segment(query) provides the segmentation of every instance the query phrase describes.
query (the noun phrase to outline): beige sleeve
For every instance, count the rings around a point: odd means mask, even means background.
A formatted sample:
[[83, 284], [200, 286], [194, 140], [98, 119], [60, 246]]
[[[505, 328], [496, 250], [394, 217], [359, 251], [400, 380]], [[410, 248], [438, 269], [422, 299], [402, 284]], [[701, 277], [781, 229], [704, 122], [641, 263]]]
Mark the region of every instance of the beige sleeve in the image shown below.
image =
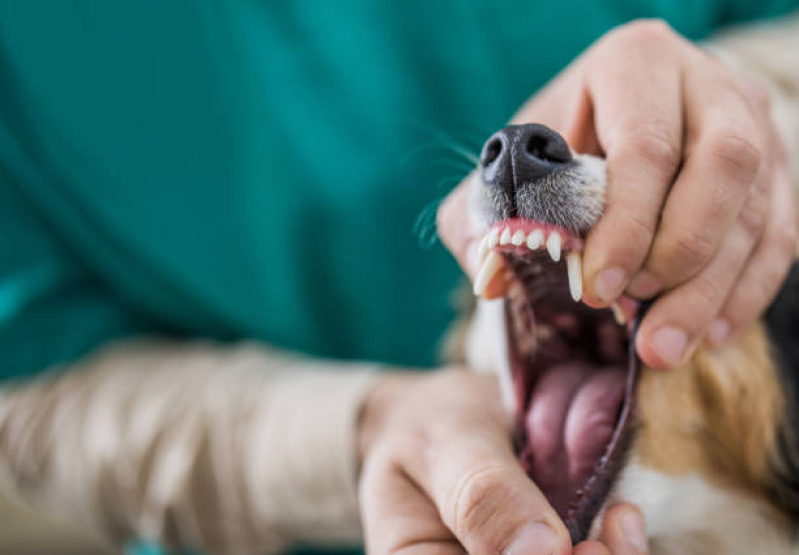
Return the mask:
[[273, 553], [295, 541], [332, 544], [356, 543], [360, 535], [356, 493], [357, 423], [361, 402], [377, 378], [376, 367], [366, 365], [322, 363], [277, 352], [255, 344], [227, 346], [204, 343], [139, 341], [111, 345], [69, 368], [0, 389], [0, 471], [21, 491], [95, 525], [116, 544], [135, 537], [157, 540], [171, 547], [188, 547], [216, 553]]
[[762, 84], [770, 91], [773, 103], [772, 112], [776, 126], [779, 130], [788, 152], [794, 182], [799, 188], [799, 10], [792, 15], [771, 21], [734, 28], [718, 35], [708, 43], [708, 47], [734, 69]]

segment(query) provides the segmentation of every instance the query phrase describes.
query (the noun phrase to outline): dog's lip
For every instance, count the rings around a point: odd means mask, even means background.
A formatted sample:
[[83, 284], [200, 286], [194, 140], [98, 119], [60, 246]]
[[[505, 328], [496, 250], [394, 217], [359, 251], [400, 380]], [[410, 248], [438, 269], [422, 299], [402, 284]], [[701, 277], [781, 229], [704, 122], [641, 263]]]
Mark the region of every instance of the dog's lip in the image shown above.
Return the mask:
[[588, 535], [592, 524], [605, 502], [616, 477], [624, 464], [632, 433], [631, 423], [636, 399], [635, 390], [640, 368], [640, 362], [635, 349], [635, 337], [640, 319], [634, 321], [628, 347], [628, 364], [624, 395], [620, 414], [617, 423], [605, 452], [599, 460], [597, 468], [583, 487], [577, 502], [570, 510], [565, 522], [574, 544], [584, 540]]

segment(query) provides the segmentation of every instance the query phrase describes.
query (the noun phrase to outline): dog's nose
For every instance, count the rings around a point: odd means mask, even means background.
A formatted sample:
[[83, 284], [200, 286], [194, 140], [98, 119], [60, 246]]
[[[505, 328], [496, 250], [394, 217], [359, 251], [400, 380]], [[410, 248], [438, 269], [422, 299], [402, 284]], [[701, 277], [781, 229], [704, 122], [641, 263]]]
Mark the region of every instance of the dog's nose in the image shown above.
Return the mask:
[[490, 137], [483, 147], [480, 159], [483, 179], [486, 185], [501, 187], [509, 190], [513, 190], [528, 182], [544, 177], [569, 163], [572, 159], [570, 150], [564, 139], [557, 133], [544, 125], [536, 124], [507, 126]]

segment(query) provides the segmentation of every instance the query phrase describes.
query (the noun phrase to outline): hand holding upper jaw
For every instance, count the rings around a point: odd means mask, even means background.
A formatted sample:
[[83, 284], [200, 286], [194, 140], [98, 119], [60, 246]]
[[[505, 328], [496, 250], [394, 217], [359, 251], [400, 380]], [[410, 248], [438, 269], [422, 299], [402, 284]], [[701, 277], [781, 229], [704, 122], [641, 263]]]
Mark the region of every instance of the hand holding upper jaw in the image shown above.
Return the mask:
[[[734, 73], [714, 57], [684, 39], [660, 22], [642, 21], [625, 25], [605, 35], [519, 111], [513, 122], [539, 122], [559, 131], [575, 151], [605, 155], [609, 172], [604, 215], [586, 238], [583, 256], [583, 301], [594, 307], [607, 307], [624, 295], [639, 299], [658, 298], [645, 319], [637, 337], [637, 351], [647, 365], [658, 368], [674, 367], [685, 361], [703, 337], [721, 345], [761, 315], [777, 291], [796, 253], [797, 213], [786, 153], [772, 121], [769, 95], [760, 87]], [[469, 275], [475, 277], [477, 237], [470, 236], [466, 213], [466, 186], [460, 185], [439, 209], [439, 234]], [[483, 296], [502, 296], [505, 284], [498, 279], [489, 284]]]
[[578, 555], [639, 555], [647, 552], [643, 520], [636, 509], [627, 505], [618, 505], [609, 510], [603, 522], [601, 541], [586, 541], [572, 548], [568, 532], [553, 508], [520, 466], [512, 449], [509, 418], [501, 403], [497, 385], [492, 378], [463, 371], [451, 370], [427, 376], [401, 375], [385, 379], [367, 399], [361, 418], [360, 447], [361, 465], [360, 498], [366, 550], [369, 555], [462, 555], [464, 550], [472, 555], [565, 555], [571, 553]]

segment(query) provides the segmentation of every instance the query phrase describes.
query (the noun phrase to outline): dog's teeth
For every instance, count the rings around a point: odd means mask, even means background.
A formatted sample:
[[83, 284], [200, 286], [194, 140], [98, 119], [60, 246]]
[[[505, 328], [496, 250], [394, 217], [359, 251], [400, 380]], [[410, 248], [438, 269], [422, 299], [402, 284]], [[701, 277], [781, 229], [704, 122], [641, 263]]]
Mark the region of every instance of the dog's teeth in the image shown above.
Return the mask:
[[546, 243], [547, 250], [552, 260], [556, 262], [560, 261], [561, 253], [562, 239], [559, 233], [555, 231], [552, 231], [549, 236]]
[[503, 259], [496, 251], [490, 251], [478, 272], [474, 282], [474, 294], [480, 297], [494, 276], [503, 266]]
[[527, 241], [527, 245], [528, 249], [533, 250], [537, 250], [542, 246], [544, 242], [544, 238], [543, 231], [539, 229], [536, 229], [529, 234]]
[[513, 236], [511, 240], [512, 244], [516, 246], [521, 246], [525, 241], [526, 237], [525, 233], [521, 230], [517, 230]]
[[511, 240], [511, 236], [510, 229], [506, 227], [503, 231], [500, 237], [499, 244], [501, 245], [505, 245], [510, 244]]
[[611, 307], [614, 317], [616, 321], [619, 325], [625, 325], [627, 321], [623, 311], [618, 303], [612, 303]]
[[490, 238], [488, 234], [483, 237], [480, 243], [478, 250], [478, 255], [481, 261], [490, 249], [489, 244], [489, 240]]
[[499, 242], [499, 236], [500, 232], [498, 228], [493, 228], [488, 236], [488, 247], [493, 248], [497, 246]]
[[570, 293], [574, 301], [580, 301], [582, 294], [583, 283], [582, 280], [582, 267], [581, 254], [578, 252], [571, 252], [566, 255], [567, 273], [569, 284]]

